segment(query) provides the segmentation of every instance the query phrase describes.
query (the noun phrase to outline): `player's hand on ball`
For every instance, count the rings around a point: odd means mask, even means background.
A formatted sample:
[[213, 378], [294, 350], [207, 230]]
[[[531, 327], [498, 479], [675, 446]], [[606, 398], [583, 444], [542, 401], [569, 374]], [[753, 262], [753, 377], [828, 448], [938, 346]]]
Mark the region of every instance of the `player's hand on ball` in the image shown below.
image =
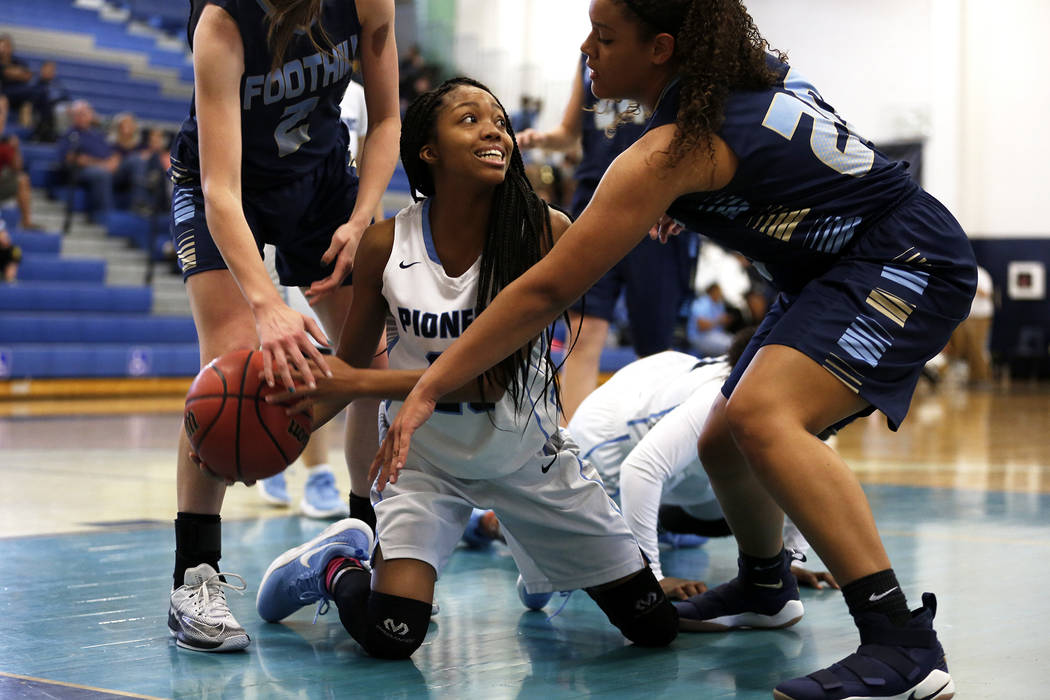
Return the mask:
[[375, 481], [376, 490], [381, 492], [388, 483], [396, 483], [399, 473], [404, 466], [410, 446], [412, 434], [433, 414], [436, 406], [436, 400], [423, 398], [418, 383], [416, 388], [409, 394], [389, 429], [370, 468], [369, 481]]
[[[212, 470], [204, 463], [196, 453], [189, 451], [189, 457], [198, 467], [203, 474], [212, 479], [223, 483], [227, 486], [231, 486], [238, 482], [231, 479], [225, 478]], [[254, 485], [255, 481], [246, 481], [245, 484], [249, 486]]]
[[292, 376], [292, 368], [297, 369], [308, 386], [315, 386], [315, 376], [307, 359], [311, 358], [321, 374], [331, 374], [324, 357], [311, 340], [311, 336], [320, 343], [327, 346], [329, 341], [316, 321], [293, 310], [282, 303], [259, 308], [255, 312], [256, 328], [263, 357], [263, 373], [268, 386], [275, 386], [275, 379], [279, 377], [286, 388], [292, 390], [295, 386]]
[[670, 237], [678, 235], [684, 230], [684, 227], [668, 215], [663, 214], [657, 223], [652, 226], [649, 232], [650, 237], [654, 240], [658, 240], [662, 243], [667, 243]]
[[315, 304], [321, 299], [340, 287], [347, 276], [352, 270], [356, 251], [368, 223], [351, 220], [337, 228], [333, 235], [330, 246], [322, 256], [321, 263], [326, 266], [334, 263], [334, 268], [331, 274], [323, 279], [316, 281], [303, 293], [311, 305]]
[[791, 571], [795, 576], [800, 586], [808, 587], [818, 589], [823, 589], [826, 584], [834, 589], [840, 589], [839, 585], [834, 578], [829, 572], [823, 571], [817, 572], [811, 571], [800, 566], [792, 566]]
[[292, 370], [291, 374], [295, 384], [294, 389], [278, 390], [266, 397], [267, 403], [287, 405], [289, 415], [296, 413], [310, 413], [315, 405], [324, 404], [326, 409], [324, 420], [319, 420], [320, 416], [315, 415], [314, 426], [320, 426], [356, 397], [354, 393], [355, 381], [358, 370], [339, 358], [333, 356], [327, 358], [329, 370], [328, 376], [324, 376], [311, 358], [310, 363], [315, 372], [316, 379], [314, 387], [309, 386], [305, 376], [297, 370]]
[[658, 581], [665, 595], [672, 600], [684, 600], [692, 596], [706, 592], [708, 589], [706, 585], [703, 581], [696, 581], [673, 577], [666, 577]]

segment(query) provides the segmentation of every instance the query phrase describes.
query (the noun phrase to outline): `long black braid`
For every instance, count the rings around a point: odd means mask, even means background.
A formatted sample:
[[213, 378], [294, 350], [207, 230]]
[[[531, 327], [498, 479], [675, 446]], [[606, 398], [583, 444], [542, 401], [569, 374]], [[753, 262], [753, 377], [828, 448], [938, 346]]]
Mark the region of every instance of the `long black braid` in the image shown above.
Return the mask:
[[[538, 261], [553, 246], [550, 213], [546, 203], [536, 194], [526, 175], [522, 157], [506, 110], [498, 100], [513, 144], [509, 167], [504, 181], [494, 189], [492, 209], [482, 250], [475, 315], [480, 315], [496, 295]], [[420, 158], [420, 150], [434, 137], [437, 117], [447, 94], [459, 86], [475, 87], [493, 94], [486, 86], [470, 78], [458, 77], [446, 81], [436, 88], [417, 97], [408, 108], [403, 119], [400, 144], [401, 159], [414, 197], [417, 200], [434, 195], [434, 181], [428, 165]], [[531, 340], [485, 373], [496, 385], [505, 387], [519, 409], [527, 395], [524, 389], [529, 381], [531, 353], [537, 341], [541, 342], [547, 373], [545, 391], [553, 386], [555, 404], [561, 408], [557, 365], [551, 355], [552, 327], [548, 326], [538, 339]], [[479, 377], [479, 386], [484, 389]]]

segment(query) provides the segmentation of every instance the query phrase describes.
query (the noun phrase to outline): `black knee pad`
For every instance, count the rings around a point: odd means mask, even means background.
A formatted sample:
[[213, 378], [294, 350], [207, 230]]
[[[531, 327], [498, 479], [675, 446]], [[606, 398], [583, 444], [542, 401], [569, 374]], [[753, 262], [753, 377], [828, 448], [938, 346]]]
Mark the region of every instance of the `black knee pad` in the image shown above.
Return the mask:
[[656, 647], [669, 645], [678, 634], [678, 614], [672, 603], [666, 597], [651, 570], [647, 567], [631, 578], [617, 585], [594, 592], [587, 590], [588, 594], [599, 606], [610, 620], [628, 640], [640, 646]]
[[430, 622], [431, 604], [416, 600], [372, 591], [365, 612], [365, 624], [359, 628], [361, 637], [356, 639], [371, 656], [384, 659], [407, 659], [422, 644]]

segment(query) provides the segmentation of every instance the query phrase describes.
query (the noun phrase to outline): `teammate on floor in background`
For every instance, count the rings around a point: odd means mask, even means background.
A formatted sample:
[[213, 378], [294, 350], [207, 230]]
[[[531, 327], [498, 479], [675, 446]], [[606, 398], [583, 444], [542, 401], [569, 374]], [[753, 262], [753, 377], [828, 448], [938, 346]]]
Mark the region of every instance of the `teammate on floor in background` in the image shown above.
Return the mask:
[[[307, 384], [329, 369], [314, 342], [327, 345], [329, 340], [315, 322], [288, 307], [270, 280], [260, 254], [265, 242], [275, 244], [281, 285], [302, 287], [328, 329], [340, 329], [353, 294], [349, 275], [359, 239], [369, 223], [396, 164], [399, 129], [393, 0], [326, 2], [319, 0], [194, 0], [186, 33], [194, 52], [195, 100], [172, 148], [172, 233], [199, 337], [201, 364], [236, 349], [260, 348], [268, 384], [292, 386], [291, 370], [303, 371]], [[167, 622], [180, 647], [203, 651], [245, 649], [250, 639], [226, 606], [223, 586], [231, 585], [218, 572], [221, 544], [220, 515], [226, 485], [208, 478], [194, 463], [186, 436], [181, 435], [178, 454], [175, 584]], [[339, 118], [339, 103], [350, 79], [351, 59], [359, 43], [371, 127], [359, 179], [348, 167], [346, 130]], [[376, 444], [376, 403], [361, 402], [348, 417], [348, 443], [361, 462], [360, 475], [367, 471], [369, 446]], [[358, 484], [360, 499], [370, 510], [362, 475], [355, 482], [351, 460], [351, 486]]]
[[[373, 496], [378, 521], [375, 551], [368, 528], [352, 518], [335, 524], [316, 538], [277, 557], [266, 572], [257, 599], [258, 612], [267, 621], [279, 621], [309, 602], [335, 601], [343, 625], [370, 655], [383, 658], [407, 658], [422, 644], [429, 622], [435, 582], [457, 544], [474, 507], [493, 508], [502, 520], [504, 534], [527, 583], [586, 590], [618, 629], [635, 644], [664, 647], [677, 635], [677, 619], [618, 510], [558, 423], [557, 377], [550, 351], [552, 328], [543, 328], [520, 345], [505, 362], [483, 377], [474, 377], [442, 396], [438, 415], [420, 434], [399, 480]], [[506, 111], [485, 86], [459, 77], [416, 99], [406, 112], [401, 144], [401, 157], [413, 191], [424, 198], [366, 232], [355, 269], [355, 296], [337, 355], [348, 363], [330, 361], [336, 376], [273, 399], [298, 400], [297, 411], [318, 400], [314, 418], [321, 423], [348, 402], [366, 396], [386, 398], [381, 421], [389, 421], [424, 369], [481, 313], [490, 299], [548, 251], [570, 221], [537, 197], [527, 179]], [[390, 343], [388, 371], [367, 370], [374, 346], [366, 340], [383, 329], [388, 308], [396, 319], [398, 338]], [[371, 552], [374, 572], [366, 564]]]
[[377, 460], [379, 494], [395, 482], [409, 454], [412, 433], [425, 424], [440, 396], [479, 374], [543, 328], [641, 240], [655, 219], [664, 233], [670, 224], [687, 226], [752, 259], [780, 293], [715, 403], [698, 443], [699, 454], [740, 550], [738, 577], [676, 606], [689, 627], [785, 626], [800, 619], [802, 607], [781, 536], [785, 511], [839, 582], [861, 636], [860, 649], [832, 666], [780, 684], [773, 693], [782, 700], [831, 700], [914, 696], [933, 700], [951, 697], [955, 690], [933, 624], [937, 599], [924, 593], [922, 607], [912, 613], [892, 568], [863, 490], [843, 460], [816, 435], [879, 409], [895, 430], [904, 418], [924, 363], [941, 349], [969, 309], [976, 283], [976, 265], [967, 236], [946, 208], [915, 184], [902, 163], [889, 160], [855, 132], [807, 80], [767, 45], [739, 0], [591, 0], [591, 32], [583, 44], [596, 96], [636, 99], [655, 112], [646, 133], [609, 167], [588, 208], [539, 263], [499, 294], [464, 334], [423, 374], [388, 431]]
[[[573, 349], [565, 358], [562, 381], [564, 420], [570, 420], [578, 405], [598, 384], [600, 360], [619, 298], [624, 295], [634, 350], [640, 358], [671, 348], [679, 305], [687, 296], [692, 265], [689, 250], [696, 236], [689, 234], [678, 237], [664, 245], [649, 239], [643, 240], [570, 307], [567, 346]], [[578, 63], [571, 94], [560, 124], [547, 132], [527, 128], [519, 134], [519, 147], [565, 151], [581, 146], [581, 158], [575, 172], [576, 188], [569, 208], [572, 218], [578, 217], [587, 205], [609, 164], [642, 134], [646, 120], [643, 113], [636, 109], [623, 113], [628, 106], [594, 96], [584, 56]]]

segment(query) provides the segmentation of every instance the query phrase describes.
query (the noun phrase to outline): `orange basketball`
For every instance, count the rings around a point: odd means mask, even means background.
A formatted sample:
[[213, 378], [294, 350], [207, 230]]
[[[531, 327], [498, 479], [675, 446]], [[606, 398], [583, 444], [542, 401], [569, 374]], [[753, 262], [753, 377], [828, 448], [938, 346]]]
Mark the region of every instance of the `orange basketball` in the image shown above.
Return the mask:
[[307, 444], [312, 427], [312, 418], [307, 414], [287, 415], [285, 406], [266, 403], [265, 396], [273, 391], [260, 376], [263, 368], [262, 353], [251, 350], [238, 350], [216, 358], [202, 369], [192, 383], [186, 398], [184, 416], [184, 426], [191, 445], [205, 466], [217, 476], [237, 481], [254, 481], [272, 476], [282, 471], [299, 456]]

